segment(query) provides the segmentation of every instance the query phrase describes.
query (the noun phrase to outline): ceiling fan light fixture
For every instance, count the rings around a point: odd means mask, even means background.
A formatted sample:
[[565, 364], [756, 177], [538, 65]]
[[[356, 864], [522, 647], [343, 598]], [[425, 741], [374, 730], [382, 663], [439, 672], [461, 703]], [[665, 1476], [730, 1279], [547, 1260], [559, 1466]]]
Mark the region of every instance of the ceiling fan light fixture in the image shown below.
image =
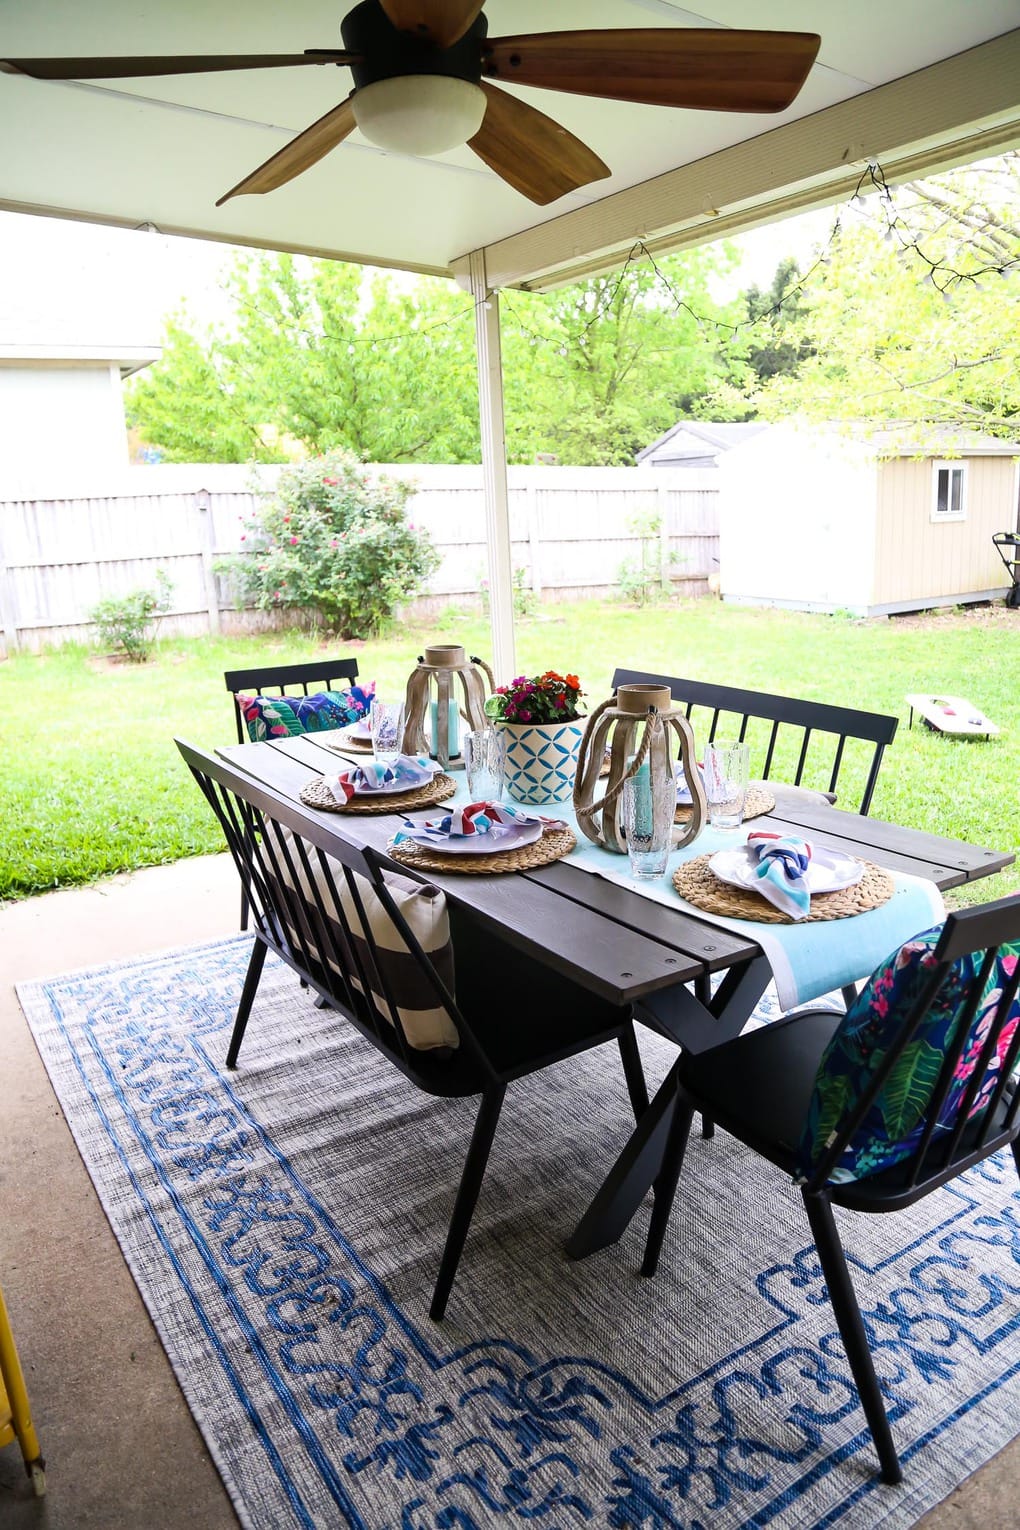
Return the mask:
[[402, 75], [369, 83], [357, 89], [352, 99], [353, 113], [359, 129], [374, 144], [390, 151], [417, 155], [433, 155], [465, 143], [479, 131], [487, 104], [486, 97], [477, 84], [447, 75], [429, 74], [425, 75]]

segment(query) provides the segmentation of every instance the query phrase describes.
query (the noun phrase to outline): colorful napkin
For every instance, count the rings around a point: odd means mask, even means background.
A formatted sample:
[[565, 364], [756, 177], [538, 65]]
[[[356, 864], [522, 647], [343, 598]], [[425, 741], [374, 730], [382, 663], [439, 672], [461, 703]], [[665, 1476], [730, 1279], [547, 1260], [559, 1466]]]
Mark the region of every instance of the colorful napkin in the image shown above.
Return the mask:
[[324, 782], [338, 803], [346, 803], [356, 795], [366, 795], [399, 785], [409, 791], [429, 783], [442, 766], [425, 756], [414, 757], [401, 755], [391, 764], [382, 764], [373, 760], [344, 771], [337, 776], [325, 776]]
[[777, 908], [797, 921], [806, 918], [810, 910], [810, 894], [804, 877], [813, 852], [810, 843], [792, 835], [781, 835], [766, 831], [752, 831], [747, 838], [747, 846], [752, 860], [756, 859], [756, 890]]
[[410, 839], [420, 843], [434, 843], [483, 835], [490, 836], [494, 844], [515, 830], [540, 823], [543, 828], [564, 828], [565, 821], [530, 813], [515, 805], [484, 801], [455, 807], [440, 820], [429, 820], [398, 832], [394, 837], [394, 845]]

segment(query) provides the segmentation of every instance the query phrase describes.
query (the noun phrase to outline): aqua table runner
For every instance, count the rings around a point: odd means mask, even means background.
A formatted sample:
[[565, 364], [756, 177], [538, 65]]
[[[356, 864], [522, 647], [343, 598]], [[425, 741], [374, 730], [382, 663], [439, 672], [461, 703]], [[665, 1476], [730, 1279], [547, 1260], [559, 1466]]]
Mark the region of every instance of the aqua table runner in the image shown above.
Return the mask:
[[[764, 923], [711, 914], [682, 899], [672, 886], [672, 876], [678, 866], [695, 857], [744, 845], [749, 828], [725, 832], [705, 827], [692, 844], [671, 853], [663, 878], [635, 880], [630, 876], [628, 859], [592, 844], [580, 829], [570, 803], [550, 803], [530, 810], [563, 819], [577, 835], [578, 847], [565, 858], [565, 862], [620, 885], [640, 895], [711, 924], [732, 930], [758, 943], [772, 966], [780, 1007], [784, 1012], [869, 976], [882, 961], [908, 939], [946, 918], [942, 895], [931, 881], [892, 871], [896, 891], [891, 899], [879, 908], [838, 920], [784, 925]], [[456, 797], [442, 805], [443, 812], [470, 800], [465, 779], [459, 779]]]

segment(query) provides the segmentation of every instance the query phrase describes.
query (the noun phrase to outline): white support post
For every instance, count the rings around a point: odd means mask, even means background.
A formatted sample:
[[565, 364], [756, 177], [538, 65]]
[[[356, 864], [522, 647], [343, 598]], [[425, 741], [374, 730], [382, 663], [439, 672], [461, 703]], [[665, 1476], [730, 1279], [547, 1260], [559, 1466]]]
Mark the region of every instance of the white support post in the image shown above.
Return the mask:
[[481, 437], [492, 642], [492, 666], [498, 683], [508, 682], [515, 674], [512, 569], [504, 417], [498, 295], [488, 292], [484, 250], [472, 251], [469, 262], [472, 295], [474, 299]]
[[660, 583], [664, 592], [671, 592], [672, 582], [671, 538], [670, 536], [668, 486], [661, 482], [656, 488], [660, 543], [659, 551], [660, 571]]

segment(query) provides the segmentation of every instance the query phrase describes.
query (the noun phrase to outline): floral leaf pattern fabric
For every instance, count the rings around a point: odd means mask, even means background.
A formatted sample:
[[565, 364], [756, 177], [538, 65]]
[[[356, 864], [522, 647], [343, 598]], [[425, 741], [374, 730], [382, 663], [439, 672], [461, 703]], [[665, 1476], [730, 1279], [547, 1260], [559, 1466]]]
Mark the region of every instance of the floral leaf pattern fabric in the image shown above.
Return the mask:
[[249, 739], [254, 742], [306, 733], [331, 730], [357, 722], [368, 714], [375, 689], [375, 681], [363, 686], [355, 686], [338, 691], [319, 692], [309, 695], [280, 696], [238, 695], [237, 700]]
[[[908, 941], [878, 968], [846, 1015], [823, 1054], [798, 1151], [796, 1178], [805, 1181], [881, 1065], [932, 974], [941, 927], [933, 927]], [[983, 953], [978, 951], [957, 961], [857, 1130], [851, 1136], [829, 1177], [832, 1182], [860, 1179], [879, 1172], [909, 1156], [918, 1145], [947, 1050], [956, 1042], [968, 988], [981, 969]], [[1020, 941], [1000, 947], [971, 1024], [968, 1039], [937, 1123], [936, 1134], [950, 1129], [983, 1047], [1004, 985], [1015, 971], [1020, 952]], [[970, 1113], [972, 1117], [987, 1107], [1020, 1016], [1020, 998], [1015, 998]]]

